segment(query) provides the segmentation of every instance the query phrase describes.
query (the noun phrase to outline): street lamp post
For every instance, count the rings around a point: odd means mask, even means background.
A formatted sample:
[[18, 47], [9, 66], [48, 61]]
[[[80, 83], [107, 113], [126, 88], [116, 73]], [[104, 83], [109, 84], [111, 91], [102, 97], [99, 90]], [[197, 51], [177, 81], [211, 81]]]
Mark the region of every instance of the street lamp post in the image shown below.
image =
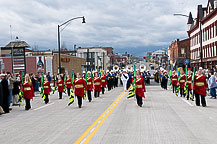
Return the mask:
[[[203, 50], [202, 45], [203, 47], [202, 40], [202, 21], [200, 17], [199, 21], [200, 25], [199, 28], [200, 26], [200, 50], [201, 50], [200, 54], [201, 64], [200, 64], [202, 68], [203, 66]], [[174, 14], [174, 16], [179, 16], [188, 17], [189, 19], [189, 16], [182, 14]], [[197, 20], [197, 18], [193, 19], [196, 20]]]
[[73, 20], [78, 19], [82, 19], [82, 23], [86, 23], [85, 20], [84, 16], [82, 17], [77, 17], [70, 19], [62, 24], [60, 25], [58, 25], [58, 31], [57, 29], [58, 33], [58, 42], [57, 40], [58, 44], [59, 58], [59, 73], [61, 73], [61, 56], [60, 51], [61, 53], [60, 46], [60, 27], [64, 26], [62, 25], [66, 25], [64, 28], [63, 29], [67, 26], [66, 24], [72, 21]]

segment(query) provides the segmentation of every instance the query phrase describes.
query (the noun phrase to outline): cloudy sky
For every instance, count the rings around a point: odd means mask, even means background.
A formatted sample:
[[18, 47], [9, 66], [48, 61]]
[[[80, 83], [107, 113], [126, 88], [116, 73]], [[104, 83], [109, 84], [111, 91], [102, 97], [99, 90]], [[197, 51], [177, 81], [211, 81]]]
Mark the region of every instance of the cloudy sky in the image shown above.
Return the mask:
[[17, 35], [20, 40], [24, 40], [32, 46], [32, 48], [43, 49], [57, 49], [57, 25], [62, 23], [71, 18], [79, 16], [85, 16], [86, 20], [86, 24], [82, 24], [80, 19], [71, 22], [61, 33], [61, 41], [68, 49], [72, 49], [75, 43], [78, 47], [110, 46], [114, 48], [116, 52], [123, 52], [127, 51], [134, 55], [141, 56], [145, 54], [145, 52], [157, 49], [167, 48], [170, 43], [177, 38], [183, 39], [187, 37], [186, 29], [187, 31], [187, 18], [183, 17], [176, 17], [172, 15], [175, 13], [180, 13], [189, 15], [190, 10], [195, 18], [197, 10], [197, 5], [201, 4], [206, 7], [208, 0], [0, 0], [0, 47], [5, 45], [11, 40], [10, 29], [10, 24], [12, 27], [12, 31], [13, 41]]

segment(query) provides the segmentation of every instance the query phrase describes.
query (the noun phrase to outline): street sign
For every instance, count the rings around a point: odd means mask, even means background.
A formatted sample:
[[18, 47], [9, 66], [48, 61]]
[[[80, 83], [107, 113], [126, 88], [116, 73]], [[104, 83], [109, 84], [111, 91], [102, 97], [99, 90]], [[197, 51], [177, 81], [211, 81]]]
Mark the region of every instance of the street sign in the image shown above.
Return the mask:
[[185, 64], [189, 64], [189, 59], [186, 59], [184, 60]]

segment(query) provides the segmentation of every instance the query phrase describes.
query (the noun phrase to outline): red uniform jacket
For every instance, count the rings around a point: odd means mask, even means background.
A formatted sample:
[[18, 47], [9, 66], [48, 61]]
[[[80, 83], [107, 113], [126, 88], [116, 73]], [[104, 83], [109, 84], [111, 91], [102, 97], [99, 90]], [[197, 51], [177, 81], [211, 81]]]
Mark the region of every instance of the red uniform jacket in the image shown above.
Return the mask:
[[88, 91], [92, 91], [93, 89], [92, 77], [88, 78], [87, 79], [87, 89]]
[[81, 78], [78, 79], [77, 77], [74, 82], [74, 87], [75, 91], [74, 89], [75, 95], [76, 96], [84, 97], [84, 90], [88, 89], [86, 87], [86, 85], [85, 80]]
[[180, 85], [180, 88], [183, 89], [184, 89], [186, 80], [186, 75], [182, 75], [179, 77], [181, 77], [179, 81]]
[[191, 89], [192, 79], [192, 75], [191, 75], [187, 77], [187, 81], [188, 89], [191, 90], [192, 88]]
[[175, 75], [172, 75], [172, 84], [176, 86], [178, 85], [178, 77], [175, 73]]
[[195, 81], [193, 82], [195, 82], [194, 86], [195, 90], [195, 93], [205, 96], [206, 96], [206, 87], [207, 89], [206, 77], [204, 75], [200, 75], [199, 77], [199, 75], [195, 75]]
[[66, 80], [66, 88], [67, 88], [71, 89], [72, 85], [71, 79], [70, 78]]
[[64, 84], [63, 80], [58, 80], [57, 83], [58, 88], [58, 92], [64, 92]]
[[43, 86], [44, 92], [45, 94], [50, 95], [51, 90], [50, 83], [48, 80], [47, 82], [43, 82]]
[[136, 95], [138, 95], [140, 97], [144, 97], [145, 98], [144, 92], [146, 92], [146, 90], [143, 79], [141, 78], [137, 79], [136, 78], [135, 91]]
[[27, 99], [33, 99], [34, 93], [32, 82], [29, 83], [24, 81], [23, 84], [23, 88], [22, 89], [24, 98]]
[[101, 80], [99, 76], [98, 78], [94, 78], [94, 89], [95, 91], [99, 91], [100, 93], [101, 89]]
[[106, 76], [103, 76], [101, 79], [101, 83], [103, 84], [100, 86], [106, 88], [107, 86], [107, 81]]

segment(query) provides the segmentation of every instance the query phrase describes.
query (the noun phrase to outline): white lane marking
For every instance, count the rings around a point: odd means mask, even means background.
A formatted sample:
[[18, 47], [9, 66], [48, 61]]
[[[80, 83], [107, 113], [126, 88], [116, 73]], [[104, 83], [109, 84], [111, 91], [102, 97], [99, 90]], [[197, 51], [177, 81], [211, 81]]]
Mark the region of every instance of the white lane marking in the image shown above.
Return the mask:
[[190, 103], [190, 102], [185, 99], [181, 98], [181, 99], [189, 105], [191, 106], [195, 106], [194, 105]]
[[49, 106], [54, 104], [54, 101], [53, 103], [47, 104], [43, 106], [39, 107], [33, 110], [38, 110]]

